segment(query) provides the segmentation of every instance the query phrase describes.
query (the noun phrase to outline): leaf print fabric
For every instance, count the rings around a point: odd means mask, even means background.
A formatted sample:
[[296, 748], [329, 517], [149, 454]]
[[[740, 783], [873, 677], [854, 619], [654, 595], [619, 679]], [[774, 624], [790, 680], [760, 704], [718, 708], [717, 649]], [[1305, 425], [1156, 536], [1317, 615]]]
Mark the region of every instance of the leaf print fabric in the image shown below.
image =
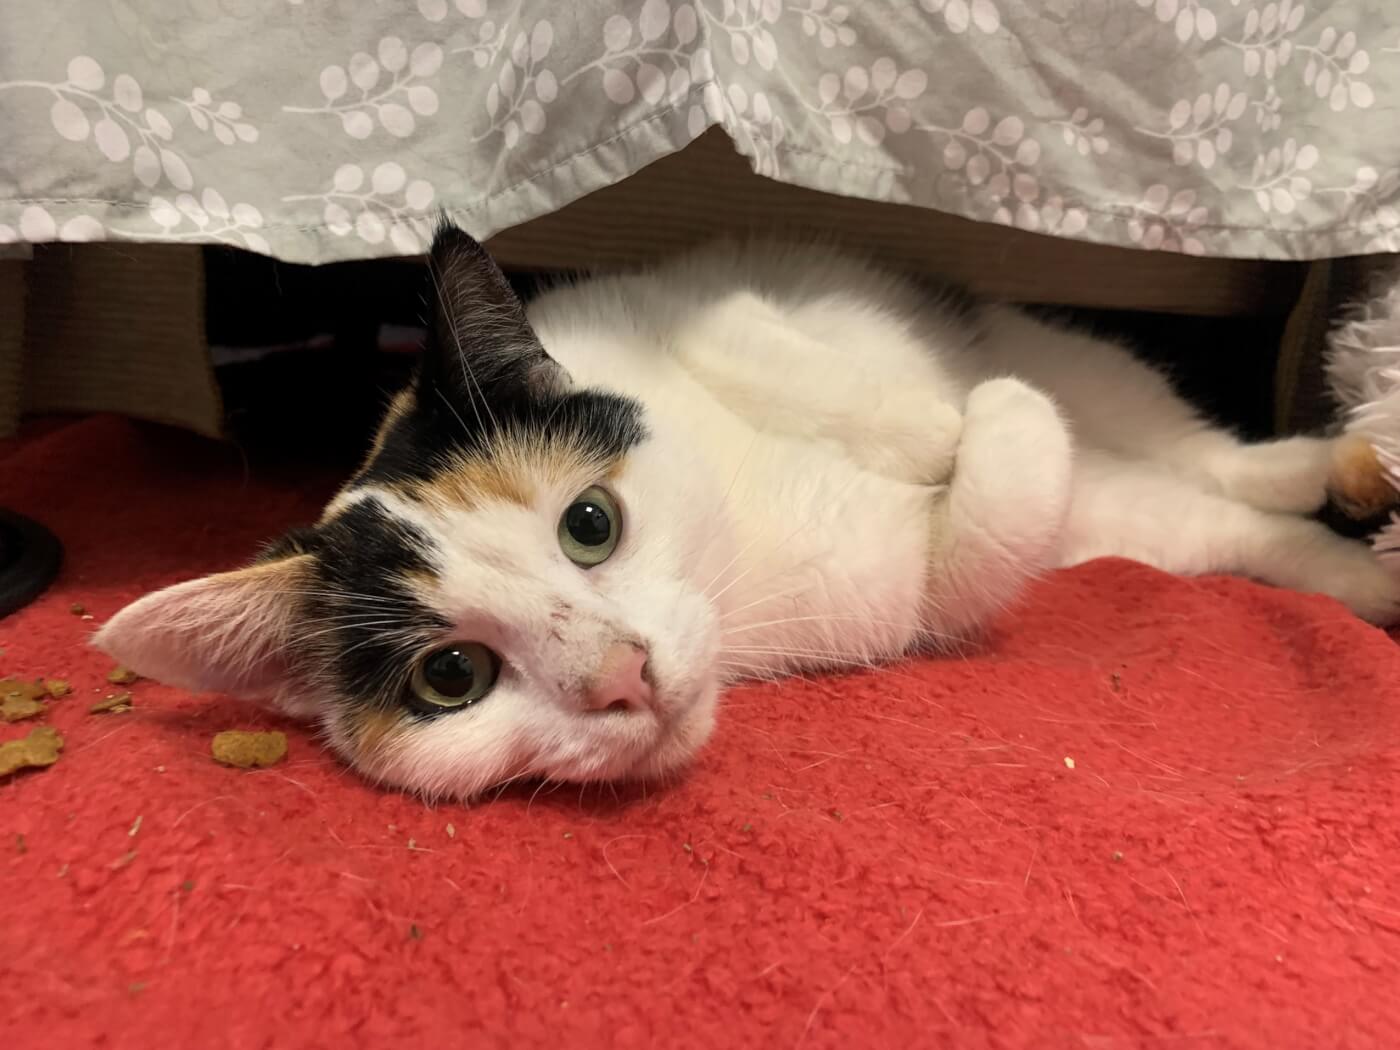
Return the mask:
[[1400, 251], [1400, 5], [1363, 0], [625, 0], [562, 5], [544, 0], [434, 0], [370, 5], [341, 0], [289, 0], [244, 5], [147, 4], [139, 21], [128, 4], [92, 2], [73, 20], [63, 5], [16, 0], [0, 7], [0, 241], [115, 240], [225, 243], [298, 262], [419, 253], [441, 209], [481, 237], [548, 212], [634, 172], [719, 124], [760, 175], [824, 191], [919, 206], [1049, 234], [1152, 250], [1290, 259]]

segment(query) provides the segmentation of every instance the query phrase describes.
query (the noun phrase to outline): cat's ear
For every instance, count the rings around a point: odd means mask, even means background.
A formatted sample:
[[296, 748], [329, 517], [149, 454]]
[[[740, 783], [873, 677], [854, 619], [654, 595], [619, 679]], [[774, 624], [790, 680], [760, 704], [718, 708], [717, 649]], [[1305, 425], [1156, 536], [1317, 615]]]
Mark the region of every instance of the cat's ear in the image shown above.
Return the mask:
[[523, 304], [494, 260], [476, 240], [456, 227], [444, 222], [437, 230], [430, 254], [432, 325], [420, 374], [420, 384], [432, 384], [457, 404], [468, 404], [477, 398], [490, 402], [523, 398], [537, 398], [563, 392], [570, 385], [566, 371], [549, 357], [527, 320]]
[[310, 715], [310, 702], [297, 688], [288, 658], [289, 644], [296, 629], [297, 595], [305, 588], [311, 555], [299, 554], [177, 584], [147, 595], [124, 608], [95, 634], [92, 644], [141, 676], [197, 692], [218, 692], [258, 701], [294, 715]]

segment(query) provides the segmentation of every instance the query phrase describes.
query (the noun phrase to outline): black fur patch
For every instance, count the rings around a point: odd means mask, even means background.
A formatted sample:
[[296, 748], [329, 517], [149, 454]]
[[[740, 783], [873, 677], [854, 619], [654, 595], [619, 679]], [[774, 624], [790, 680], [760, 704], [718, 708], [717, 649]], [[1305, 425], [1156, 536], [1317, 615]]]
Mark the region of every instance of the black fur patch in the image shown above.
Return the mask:
[[254, 560], [255, 564], [269, 562], [308, 553], [313, 553], [320, 547], [320, 536], [314, 527], [297, 527], [289, 530], [279, 538], [265, 545]]
[[342, 695], [383, 708], [398, 707], [415, 655], [450, 625], [420, 602], [408, 580], [411, 573], [432, 574], [433, 542], [415, 527], [388, 513], [378, 501], [367, 497], [316, 529], [313, 593], [308, 597], [306, 611], [311, 632], [317, 632], [314, 655], [322, 671], [333, 675]]
[[589, 391], [539, 397], [499, 398], [485, 403], [491, 414], [478, 404], [479, 418], [469, 405], [451, 405], [434, 391], [418, 386], [413, 406], [388, 426], [379, 451], [352, 480], [351, 485], [429, 480], [457, 456], [483, 452], [494, 438], [501, 435], [555, 437], [605, 460], [616, 459], [646, 438], [641, 406], [631, 399], [612, 394]]

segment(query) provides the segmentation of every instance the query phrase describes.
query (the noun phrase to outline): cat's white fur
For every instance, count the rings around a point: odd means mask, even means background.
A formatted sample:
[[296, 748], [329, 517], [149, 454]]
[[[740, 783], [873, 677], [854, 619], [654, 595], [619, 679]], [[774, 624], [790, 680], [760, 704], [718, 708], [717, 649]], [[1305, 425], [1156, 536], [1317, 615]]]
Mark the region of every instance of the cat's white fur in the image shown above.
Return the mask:
[[[1334, 596], [1374, 623], [1396, 621], [1400, 587], [1361, 543], [1344, 540], [1303, 516], [1324, 504], [1332, 455], [1327, 439], [1302, 437], [1249, 446], [1202, 421], [1156, 373], [1116, 346], [1038, 322], [1010, 308], [983, 306], [970, 319], [937, 304], [926, 291], [861, 262], [811, 247], [716, 246], [639, 274], [602, 278], [546, 292], [527, 311], [540, 340], [575, 385], [626, 393], [643, 404], [650, 437], [629, 453], [612, 488], [624, 511], [624, 539], [610, 560], [585, 573], [561, 558], [555, 531], [563, 508], [596, 477], [560, 478], [529, 507], [453, 508], [412, 503], [390, 491], [352, 490], [341, 500], [374, 498], [430, 535], [441, 552], [434, 606], [455, 624], [452, 636], [481, 641], [500, 652], [505, 668], [494, 693], [482, 703], [404, 732], [369, 773], [429, 793], [469, 796], [506, 777], [529, 775], [584, 780], [662, 773], [690, 758], [710, 733], [717, 698], [727, 679], [874, 663], [925, 646], [969, 640], [1044, 571], [1108, 554], [1135, 558], [1179, 574], [1227, 572]], [[618, 639], [640, 642], [649, 653], [657, 709], [599, 715], [580, 706], [581, 683]], [[116, 619], [100, 641], [118, 655], [141, 648], [135, 636], [164, 616], [154, 595]], [[325, 721], [332, 742], [354, 761], [356, 750], [344, 727]]]

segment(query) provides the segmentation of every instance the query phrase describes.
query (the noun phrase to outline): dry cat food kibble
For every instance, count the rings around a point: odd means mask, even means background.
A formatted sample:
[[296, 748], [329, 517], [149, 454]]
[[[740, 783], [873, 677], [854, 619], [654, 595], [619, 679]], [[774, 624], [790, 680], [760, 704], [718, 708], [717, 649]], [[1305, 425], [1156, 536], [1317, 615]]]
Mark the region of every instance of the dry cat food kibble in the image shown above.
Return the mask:
[[133, 683], [138, 680], [139, 676], [137, 673], [126, 667], [118, 666], [108, 673], [107, 679], [110, 683], [120, 685], [128, 685]]
[[128, 691], [108, 696], [103, 700], [91, 706], [89, 710], [91, 714], [114, 713], [123, 713], [131, 710], [133, 703], [132, 696]]
[[66, 680], [58, 679], [46, 679], [43, 686], [51, 699], [60, 699], [66, 696], [72, 691], [70, 685]]
[[218, 733], [212, 740], [212, 754], [215, 760], [222, 764], [239, 768], [260, 768], [272, 765], [282, 760], [287, 752], [286, 736], [280, 731], [261, 732], [230, 730]]
[[64, 742], [62, 736], [51, 727], [41, 726], [31, 730], [26, 737], [0, 744], [0, 776], [4, 776], [25, 768], [48, 767], [57, 761]]
[[25, 682], [14, 679], [0, 680], [0, 720], [7, 722], [14, 722], [34, 717], [45, 712], [46, 706], [39, 699], [49, 695], [42, 682]]

